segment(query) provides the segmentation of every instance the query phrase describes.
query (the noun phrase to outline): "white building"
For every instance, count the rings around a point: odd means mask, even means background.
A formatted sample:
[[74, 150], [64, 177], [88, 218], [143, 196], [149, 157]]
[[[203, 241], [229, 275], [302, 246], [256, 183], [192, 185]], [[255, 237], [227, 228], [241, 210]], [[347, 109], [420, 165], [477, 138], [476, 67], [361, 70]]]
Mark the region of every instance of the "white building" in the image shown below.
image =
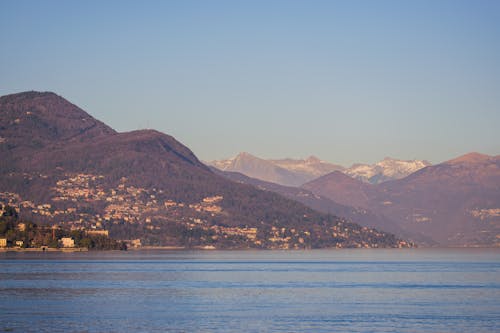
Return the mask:
[[61, 241], [62, 247], [67, 248], [71, 248], [75, 247], [75, 243], [73, 239], [69, 237], [64, 237], [60, 239], [62, 240]]

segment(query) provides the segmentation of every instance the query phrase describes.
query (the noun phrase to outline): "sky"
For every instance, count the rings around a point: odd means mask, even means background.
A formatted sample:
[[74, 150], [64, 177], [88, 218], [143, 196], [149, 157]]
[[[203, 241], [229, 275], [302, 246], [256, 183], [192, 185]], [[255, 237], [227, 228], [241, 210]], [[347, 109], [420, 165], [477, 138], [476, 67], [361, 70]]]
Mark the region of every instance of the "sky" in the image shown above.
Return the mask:
[[243, 150], [263, 158], [302, 158], [314, 155], [324, 160], [348, 166], [356, 162], [373, 163], [387, 156], [403, 159], [423, 159], [438, 163], [472, 151], [493, 155], [500, 154], [500, 1], [460, 0], [336, 1], [258, 1], [189, 1], [86, 1], [0, 0], [0, 95], [30, 90], [55, 92], [118, 131], [153, 128], [173, 136], [188, 147], [201, 159], [207, 161], [232, 157]]

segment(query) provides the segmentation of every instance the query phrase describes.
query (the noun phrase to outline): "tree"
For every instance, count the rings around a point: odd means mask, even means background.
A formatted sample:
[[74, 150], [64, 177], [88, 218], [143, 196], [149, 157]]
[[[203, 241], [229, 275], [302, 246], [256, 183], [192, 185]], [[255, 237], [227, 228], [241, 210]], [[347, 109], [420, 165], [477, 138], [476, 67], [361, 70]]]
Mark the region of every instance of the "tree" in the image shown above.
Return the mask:
[[12, 217], [17, 220], [18, 216], [18, 214], [15, 208], [9, 205], [6, 205], [4, 209], [4, 211], [3, 216], [8, 217]]
[[49, 242], [48, 246], [52, 248], [59, 248], [59, 243], [57, 239], [53, 239]]
[[84, 238], [83, 238], [77, 243], [79, 247], [84, 247], [90, 249], [94, 247], [94, 245], [92, 239], [86, 237]]
[[0, 234], [2, 234], [2, 235], [6, 233], [8, 229], [8, 225], [7, 221], [2, 221], [4, 220], [0, 221]]

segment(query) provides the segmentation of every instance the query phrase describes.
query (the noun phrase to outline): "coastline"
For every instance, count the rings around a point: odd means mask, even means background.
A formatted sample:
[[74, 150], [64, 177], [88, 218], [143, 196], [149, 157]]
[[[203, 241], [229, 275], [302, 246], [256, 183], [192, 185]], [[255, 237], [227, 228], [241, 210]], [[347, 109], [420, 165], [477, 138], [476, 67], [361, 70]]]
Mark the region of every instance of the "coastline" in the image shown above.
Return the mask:
[[88, 248], [0, 248], [0, 253], [4, 252], [89, 252]]
[[135, 251], [154, 250], [187, 250], [190, 248], [179, 246], [142, 246], [140, 247], [131, 247], [127, 248], [127, 251]]
[[[201, 247], [165, 246], [142, 246], [140, 247], [130, 247], [124, 252], [159, 251], [208, 251], [206, 252], [217, 251], [233, 252], [236, 251], [264, 251], [289, 252], [323, 250], [387, 250], [391, 249], [396, 250], [434, 250], [438, 249], [445, 250], [482, 249], [500, 250], [500, 246], [466, 246], [444, 247], [424, 247], [402, 248], [393, 248], [389, 247], [385, 248], [332, 248], [310, 249], [267, 249], [245, 248], [238, 249], [236, 248], [227, 248]], [[64, 252], [68, 253], [75, 252], [89, 252], [91, 251], [87, 248], [4, 248], [0, 248], [0, 253], [16, 252], [20, 253], [25, 252], [31, 253], [56, 252]], [[100, 252], [121, 251], [121, 250], [110, 249], [108, 250], [92, 250], [91, 252]]]

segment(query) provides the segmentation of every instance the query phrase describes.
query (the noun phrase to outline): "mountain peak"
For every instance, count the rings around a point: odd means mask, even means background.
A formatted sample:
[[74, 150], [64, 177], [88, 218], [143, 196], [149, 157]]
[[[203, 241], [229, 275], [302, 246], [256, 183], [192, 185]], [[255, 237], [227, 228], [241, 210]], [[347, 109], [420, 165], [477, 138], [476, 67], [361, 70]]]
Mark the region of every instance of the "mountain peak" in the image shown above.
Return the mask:
[[256, 159], [257, 157], [247, 152], [240, 152], [234, 159], [250, 158], [254, 158]]
[[209, 162], [208, 164], [224, 171], [239, 172], [249, 177], [255, 178], [264, 181], [271, 182], [287, 186], [299, 186], [313, 179], [331, 172], [335, 170], [341, 170], [345, 169], [341, 166], [322, 161], [315, 156], [310, 156], [306, 159], [294, 159], [290, 158], [280, 159], [263, 159], [246, 152], [242, 152], [230, 159]]
[[313, 155], [310, 156], [304, 161], [309, 164], [314, 164], [319, 163], [322, 161], [319, 158]]
[[[341, 171], [337, 170], [332, 172], [317, 179], [318, 180], [324, 181], [326, 180], [332, 182], [337, 182], [337, 183], [341, 182], [345, 183], [361, 185], [366, 186], [371, 186], [371, 184], [366, 184], [364, 183], [360, 180], [352, 177]], [[316, 180], [311, 181], [315, 183]]]
[[32, 91], [24, 91], [26, 92], [22, 92], [5, 95], [0, 97], [0, 100], [21, 100], [27, 98], [29, 99], [34, 98], [46, 98], [48, 97], [63, 98], [53, 92], [45, 91], [46, 92]]
[[[201, 164], [190, 150], [172, 137], [154, 130], [145, 130], [117, 133], [76, 106], [55, 94], [30, 92], [0, 98], [0, 189], [0, 203], [18, 207], [20, 216], [48, 225], [57, 223], [68, 229], [91, 230], [98, 226], [108, 231], [111, 236], [121, 239], [139, 239], [146, 245], [179, 246], [193, 248], [215, 247], [220, 248], [287, 248], [388, 246], [399, 247], [408, 243], [398, 240], [392, 235], [365, 228], [334, 216], [319, 213], [299, 203], [270, 192], [259, 190], [251, 186], [232, 182], [211, 172], [207, 167]], [[263, 170], [274, 176], [284, 179], [291, 176], [289, 172], [267, 161], [256, 158], [247, 153], [242, 155], [249, 170]], [[291, 230], [297, 237], [275, 237], [274, 229]], [[343, 231], [342, 237], [334, 237], [331, 232], [338, 229]]]
[[352, 177], [368, 183], [377, 184], [390, 180], [399, 179], [403, 178], [431, 164], [429, 162], [420, 160], [400, 160], [389, 157], [385, 157], [383, 160], [371, 165], [365, 164], [356, 164], [350, 167], [345, 173]]
[[302, 188], [309, 190], [316, 194], [329, 198], [334, 201], [344, 205], [348, 203], [353, 206], [358, 207], [366, 207], [366, 194], [372, 190], [372, 185], [351, 177], [342, 172], [337, 170], [309, 182], [303, 185]]
[[471, 152], [456, 158], [448, 161], [447, 164], [451, 164], [468, 163], [472, 164], [475, 163], [480, 163], [485, 162], [493, 158], [492, 157], [492, 156], [475, 152]]
[[10, 142], [13, 147], [36, 145], [44, 145], [65, 140], [84, 140], [110, 134], [117, 134], [114, 130], [92, 117], [88, 113], [53, 92], [43, 92], [29, 91], [0, 97], [0, 123], [8, 125], [0, 130], [1, 137], [10, 137]]

